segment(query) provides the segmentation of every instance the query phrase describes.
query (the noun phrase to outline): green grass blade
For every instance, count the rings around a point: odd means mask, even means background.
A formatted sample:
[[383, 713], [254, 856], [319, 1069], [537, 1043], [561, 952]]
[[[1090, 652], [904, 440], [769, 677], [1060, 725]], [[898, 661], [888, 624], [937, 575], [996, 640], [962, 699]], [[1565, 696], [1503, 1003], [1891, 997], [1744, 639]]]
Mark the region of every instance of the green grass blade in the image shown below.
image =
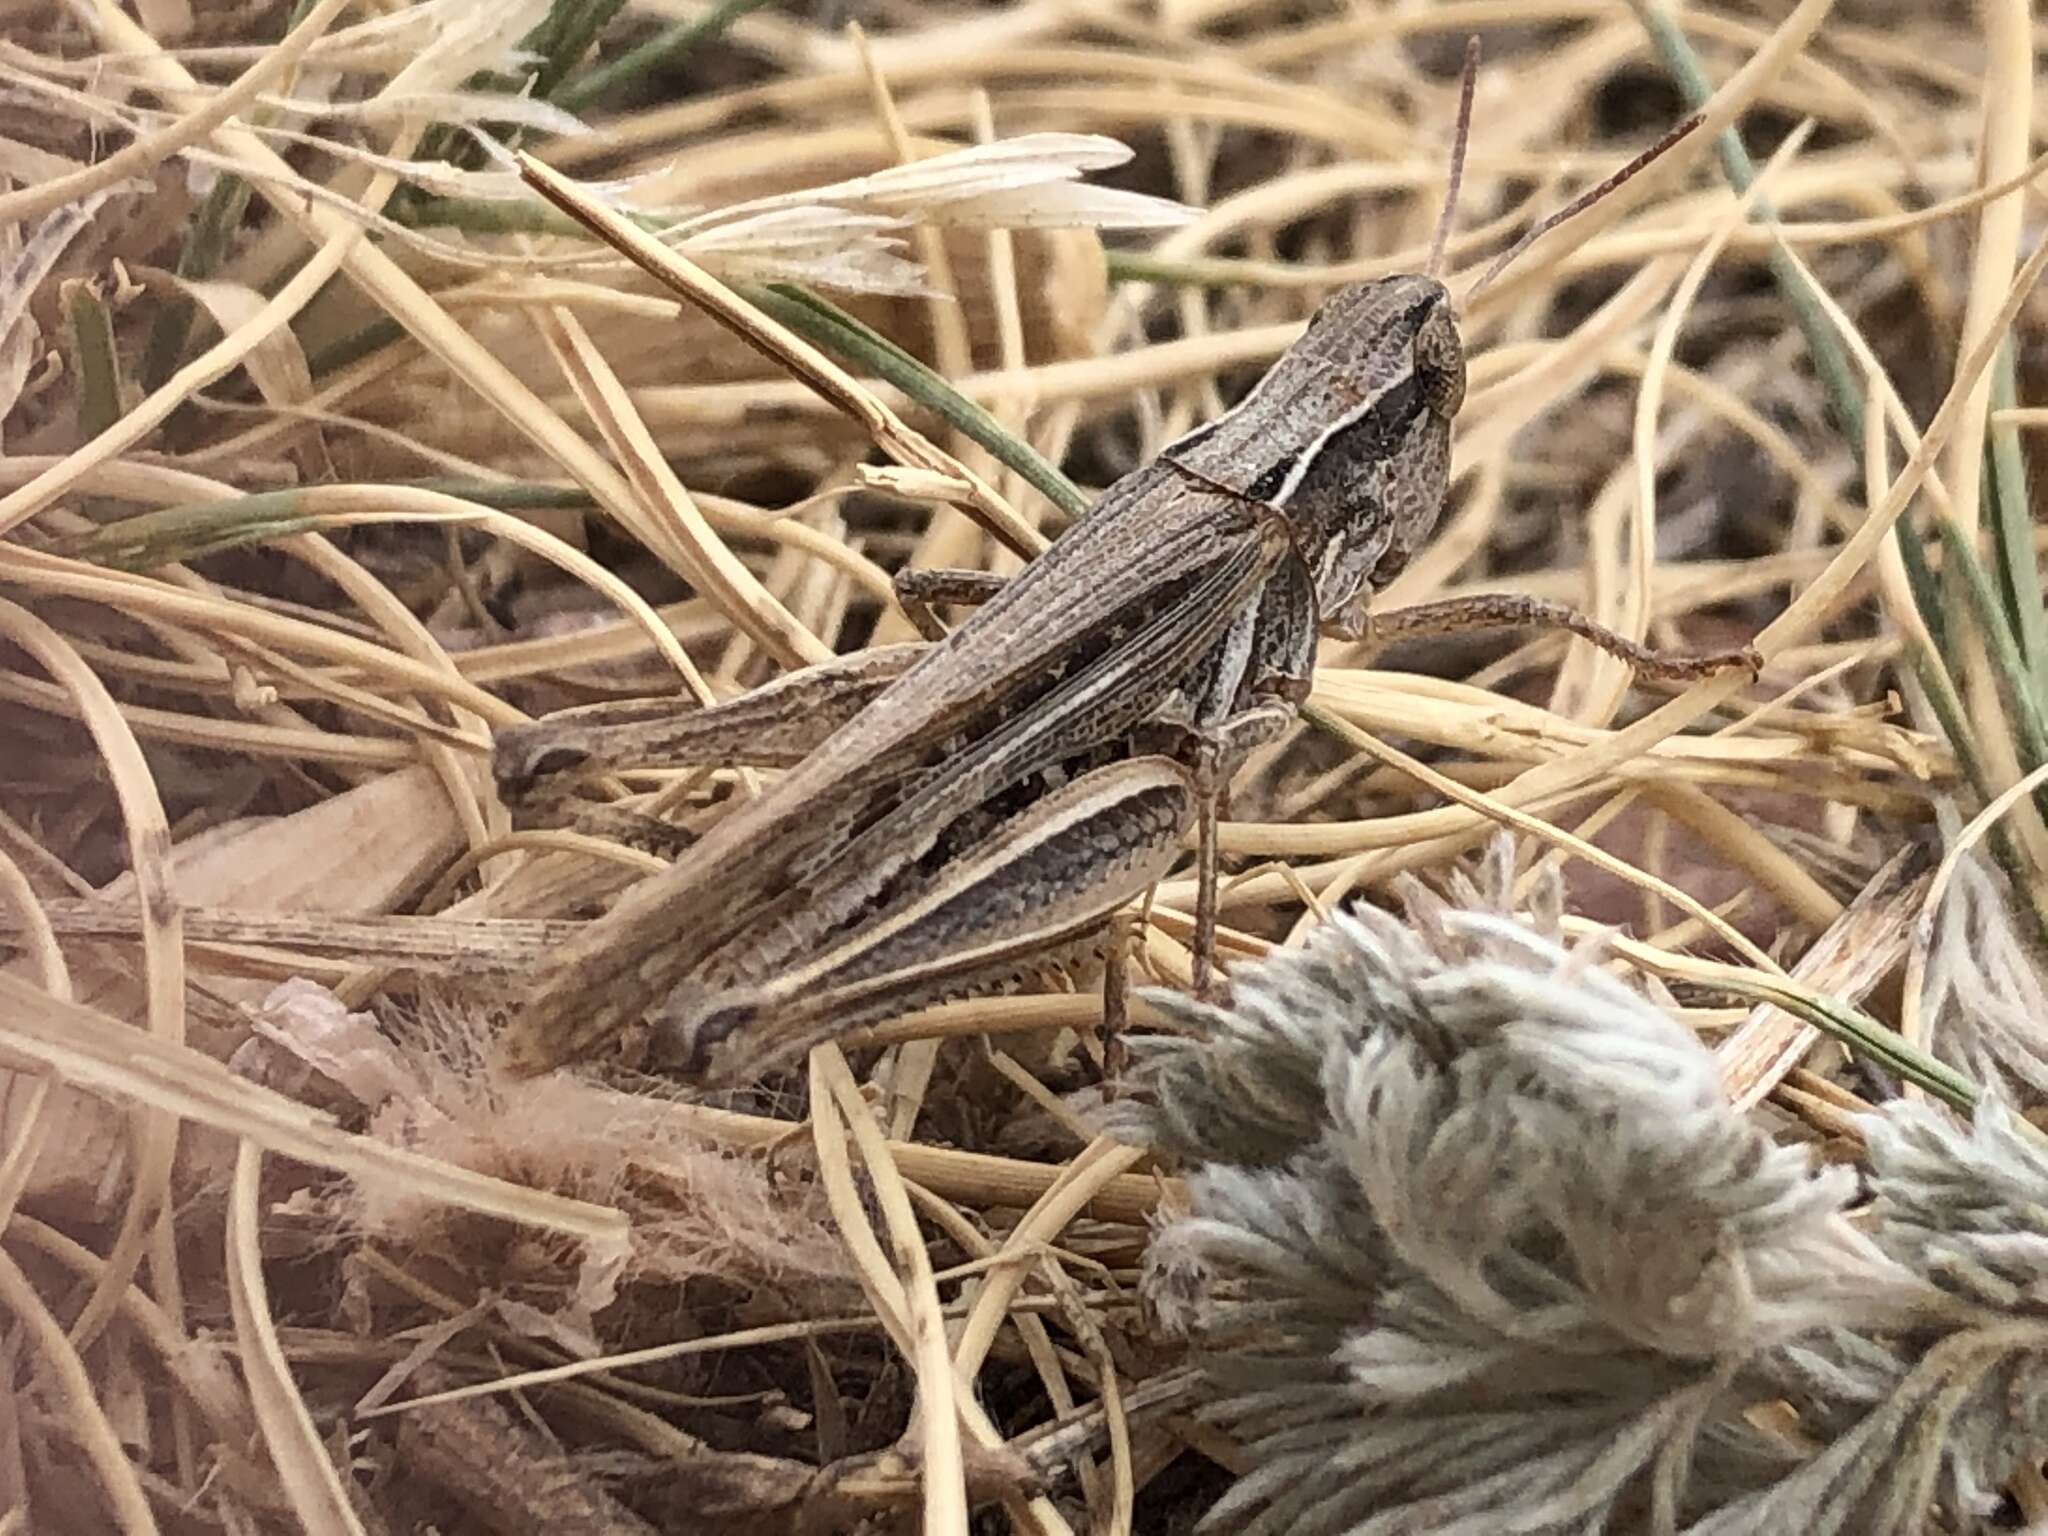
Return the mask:
[[[1994, 422], [1988, 430], [1986, 483], [1991, 493], [1995, 556], [2000, 589], [2035, 696], [2048, 698], [2048, 605], [2044, 600], [2039, 562], [2034, 550], [2032, 515], [2025, 458], [2017, 428]], [[2009, 338], [1993, 367], [1991, 406], [1994, 413], [2015, 408], [2018, 400], [2012, 346]]]
[[768, 0], [724, 0], [695, 21], [678, 24], [622, 56], [566, 83], [554, 98], [559, 105], [577, 112], [598, 102], [604, 95], [655, 69], [674, 65], [698, 45], [722, 34], [734, 21], [766, 4]]
[[1089, 500], [1063, 473], [923, 362], [828, 301], [793, 284], [776, 284], [763, 287], [743, 286], [738, 290], [750, 301], [802, 336], [895, 386], [951, 424], [1031, 484], [1071, 519], [1087, 511]]
[[95, 437], [116, 423], [123, 413], [120, 364], [109, 309], [90, 280], [71, 279], [61, 283], [60, 292], [64, 306], [71, 362], [79, 381], [79, 429], [86, 438]]

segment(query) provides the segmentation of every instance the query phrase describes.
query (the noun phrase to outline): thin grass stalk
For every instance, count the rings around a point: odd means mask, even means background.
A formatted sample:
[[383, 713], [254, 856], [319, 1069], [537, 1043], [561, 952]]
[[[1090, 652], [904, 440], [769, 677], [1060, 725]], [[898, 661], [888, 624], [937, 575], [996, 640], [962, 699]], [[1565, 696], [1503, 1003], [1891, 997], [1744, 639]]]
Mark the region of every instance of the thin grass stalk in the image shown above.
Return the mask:
[[[983, 408], [916, 357], [820, 295], [793, 284], [734, 284], [733, 290], [774, 319], [842, 361], [881, 379], [961, 432], [1040, 492], [1060, 514], [1060, 526], [1085, 513], [1091, 499], [1055, 466]], [[547, 226], [547, 220], [571, 221], [549, 209], [545, 220], [534, 220], [513, 204], [464, 206], [460, 200], [438, 200], [420, 205], [408, 215], [414, 222], [426, 222], [430, 216], [447, 216], [450, 223], [483, 230], [567, 233]], [[308, 367], [316, 380], [402, 339], [404, 332], [395, 321], [380, 318], [311, 355]]]
[[[119, 519], [53, 544], [52, 551], [116, 570], [143, 572], [324, 527], [329, 519], [324, 514], [306, 509], [307, 487], [173, 505]], [[589, 510], [595, 503], [579, 488], [516, 483], [503, 484], [448, 477], [383, 483], [399, 491], [420, 491], [462, 499], [499, 511]], [[370, 493], [383, 487], [342, 482], [319, 487], [326, 494]]]
[[1893, 1030], [1851, 1003], [1810, 990], [1777, 985], [1769, 978], [1730, 967], [1723, 983], [1729, 991], [1756, 1001], [1768, 1002], [1785, 1010], [1857, 1054], [1964, 1113], [1973, 1109], [1981, 1096], [1981, 1090], [1972, 1079], [1910, 1043]]
[[[1900, 517], [1892, 528], [1913, 601], [1937, 649], [1935, 655], [1912, 655], [1911, 664], [1927, 700], [1981, 798], [1991, 793], [1980, 755], [1972, 746], [1966, 712], [1938, 657], [1948, 646], [1948, 627], [1941, 583], [1909, 518]], [[1801, 329], [1839, 430], [1853, 450], [1862, 440], [1865, 410], [1840, 342], [1812, 294], [1805, 275], [1775, 246], [1767, 256], [1769, 268]], [[1633, 0], [1637, 15], [1665, 67], [1688, 102], [1697, 108], [1713, 90], [1689, 41], [1658, 0]], [[2037, 933], [2048, 942], [2048, 915], [2032, 897], [2025, 860], [2003, 825], [1991, 832], [1992, 851], [2017, 892], [2030, 893], [2022, 903]], [[1739, 195], [1753, 182], [1757, 171], [1733, 126], [1716, 140], [1725, 176]], [[1762, 199], [1752, 214], [1759, 223], [1775, 220], [1775, 209]], [[2031, 539], [2025, 543], [2031, 565]]]
[[[1935, 658], [1910, 643], [1904, 656], [1923, 700], [1955, 753], [1958, 767], [1981, 803], [1994, 798], [1985, 768], [1973, 748], [1961, 700], [1948, 673]], [[2015, 892], [2029, 892], [2027, 866], [2015, 841], [2002, 824], [1993, 826], [1986, 835], [1994, 858]], [[2048, 916], [2032, 898], [2020, 903], [2037, 938], [2048, 945]]]
[[[1765, 256], [1769, 270], [1801, 329], [1815, 372], [1824, 389], [1837, 427], [1852, 450], [1859, 448], [1864, 434], [1864, 405], [1856, 376], [1839, 339], [1813, 296], [1805, 276], [1780, 248], [1773, 247]], [[1688, 104], [1697, 111], [1711, 98], [1714, 89], [1688, 39], [1659, 0], [1633, 0], [1638, 17], [1666, 69]], [[1907, 518], [1900, 518], [1893, 531], [1915, 600], [1938, 647], [1946, 645], [1939, 589], [1922, 540]], [[1727, 180], [1738, 196], [1747, 192], [1758, 174], [1735, 126], [1718, 136], [1715, 145]], [[1775, 207], [1768, 198], [1758, 198], [1751, 212], [1751, 221], [1769, 225], [1778, 219]]]
[[1964, 593], [1990, 651], [1996, 673], [2015, 712], [2020, 743], [2025, 750], [2025, 767], [2029, 770], [2048, 760], [2048, 719], [2043, 718], [2042, 703], [2032, 685], [2032, 674], [2021, 652], [2008, 611], [2002, 605], [1996, 586], [1966, 534], [1950, 520], [1944, 518], [1939, 525], [1946, 559]]

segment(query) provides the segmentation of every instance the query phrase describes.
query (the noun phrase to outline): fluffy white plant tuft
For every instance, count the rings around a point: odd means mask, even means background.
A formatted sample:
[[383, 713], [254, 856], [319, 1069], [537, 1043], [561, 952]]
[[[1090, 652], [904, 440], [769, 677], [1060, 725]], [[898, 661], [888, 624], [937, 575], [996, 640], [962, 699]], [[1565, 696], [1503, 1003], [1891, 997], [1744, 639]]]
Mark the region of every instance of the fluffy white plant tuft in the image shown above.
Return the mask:
[[1599, 967], [1597, 952], [1571, 950], [1466, 888], [1461, 909], [1414, 893], [1407, 923], [1368, 908], [1334, 918], [1305, 945], [1236, 975], [1227, 1008], [1154, 995], [1181, 1032], [1139, 1042], [1138, 1097], [1118, 1110], [1121, 1124], [1189, 1165], [1193, 1212], [1161, 1233], [1147, 1269], [1153, 1315], [1190, 1336], [1214, 1394], [1207, 1412], [1244, 1442], [1257, 1463], [1211, 1515], [1211, 1528], [1259, 1536], [1391, 1536], [1395, 1533], [1900, 1533], [1985, 1529], [2003, 1481], [2048, 1444], [2048, 1160], [2036, 1135], [1995, 1102], [1966, 1127], [1942, 1110], [1905, 1102], [1868, 1121], [1873, 1209], [1850, 1221], [1858, 1175], [1779, 1143], [1726, 1104], [1710, 1052], [1661, 1008]]

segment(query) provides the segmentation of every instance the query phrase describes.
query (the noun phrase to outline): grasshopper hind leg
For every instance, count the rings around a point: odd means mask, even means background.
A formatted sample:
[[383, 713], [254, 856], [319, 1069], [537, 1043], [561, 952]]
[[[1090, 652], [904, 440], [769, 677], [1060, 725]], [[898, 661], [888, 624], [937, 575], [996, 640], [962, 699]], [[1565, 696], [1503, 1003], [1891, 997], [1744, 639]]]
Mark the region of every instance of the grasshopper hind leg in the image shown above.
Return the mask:
[[1219, 902], [1220, 870], [1218, 827], [1232, 774], [1250, 751], [1280, 737], [1296, 718], [1294, 704], [1282, 698], [1256, 704], [1215, 725], [1166, 725], [1182, 739], [1173, 755], [1185, 764], [1191, 776], [1195, 801], [1197, 891], [1191, 944], [1193, 993], [1199, 998], [1212, 1001], [1215, 988], [1215, 944]]
[[732, 1082], [788, 1060], [827, 1040], [944, 998], [988, 992], [1098, 946], [1115, 913], [1171, 870], [1195, 811], [1195, 789], [1186, 767], [1166, 757], [1147, 754], [1093, 769], [1054, 790], [919, 883], [906, 897], [838, 936], [826, 949], [781, 967], [771, 980], [713, 987], [693, 983], [675, 991], [655, 1015], [655, 1050], [662, 1063], [693, 1079]]
[[926, 648], [910, 643], [874, 648], [790, 672], [736, 698], [706, 707], [680, 696], [616, 700], [564, 709], [535, 720], [500, 728], [493, 737], [493, 772], [501, 795], [509, 805], [532, 801], [542, 789], [572, 775], [605, 773], [647, 767], [792, 767], [853, 719], [911, 667]]
[[989, 572], [966, 568], [924, 568], [906, 567], [895, 572], [891, 579], [892, 590], [905, 616], [925, 640], [936, 642], [944, 640], [948, 632], [936, 609], [941, 605], [978, 606], [998, 594], [1011, 578]]

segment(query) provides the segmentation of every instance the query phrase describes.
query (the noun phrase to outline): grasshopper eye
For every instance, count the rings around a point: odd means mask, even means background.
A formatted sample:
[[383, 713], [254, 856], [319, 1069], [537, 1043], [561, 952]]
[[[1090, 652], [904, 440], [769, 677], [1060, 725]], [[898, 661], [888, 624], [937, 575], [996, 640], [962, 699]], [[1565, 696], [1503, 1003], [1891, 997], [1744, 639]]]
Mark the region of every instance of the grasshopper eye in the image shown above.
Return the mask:
[[1462, 404], [1466, 388], [1466, 371], [1462, 342], [1448, 308], [1437, 308], [1429, 314], [1418, 329], [1413, 346], [1413, 360], [1418, 388], [1425, 403], [1434, 414], [1447, 419], [1455, 415]]

